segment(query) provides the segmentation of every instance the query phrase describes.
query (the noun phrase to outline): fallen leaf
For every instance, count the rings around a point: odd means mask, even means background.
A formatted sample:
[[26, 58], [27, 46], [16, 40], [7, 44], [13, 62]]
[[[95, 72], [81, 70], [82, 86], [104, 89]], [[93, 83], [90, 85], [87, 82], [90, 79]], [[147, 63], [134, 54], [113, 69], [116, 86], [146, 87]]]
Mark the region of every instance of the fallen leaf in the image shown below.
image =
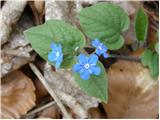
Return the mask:
[[35, 90], [37, 101], [38, 101], [42, 100], [40, 99], [47, 96], [48, 95], [50, 94], [48, 92], [40, 81], [40, 80], [36, 78], [34, 81], [33, 80], [36, 90]]
[[36, 9], [39, 14], [42, 14], [44, 10], [44, 6], [45, 2], [43, 1], [37, 1], [35, 0], [34, 3], [34, 5]]
[[52, 105], [52, 106], [42, 111], [39, 115], [41, 117], [45, 117], [53, 119], [60, 119], [62, 115], [62, 112], [61, 114], [60, 110], [57, 105]]
[[52, 118], [40, 116], [41, 117], [39, 117], [35, 119], [52, 119]]
[[148, 69], [143, 67], [142, 64], [136, 62], [132, 62], [120, 60], [119, 61], [112, 65], [109, 70], [108, 72], [109, 82], [109, 99], [107, 104], [103, 104], [103, 106], [107, 114], [108, 118], [133, 118], [131, 119], [137, 118], [141, 118], [145, 119], [146, 118], [150, 119], [157, 118], [158, 114], [158, 103], [159, 105], [158, 99], [159, 89], [158, 82], [152, 79], [151, 77]]
[[0, 114], [1, 118], [9, 119], [20, 118], [21, 116], [26, 114], [27, 112], [28, 111], [35, 106], [35, 100], [36, 102], [35, 93], [35, 88], [30, 78], [29, 78], [21, 72], [20, 71], [16, 71], [7, 75], [6, 77], [2, 78], [2, 83], [1, 88], [2, 86], [1, 93], [1, 112]]
[[101, 111], [99, 107], [95, 107], [97, 108], [90, 108], [88, 111], [88, 112], [90, 116], [89, 120], [90, 119], [106, 119], [108, 117], [104, 114], [106, 113], [103, 113], [102, 109]]

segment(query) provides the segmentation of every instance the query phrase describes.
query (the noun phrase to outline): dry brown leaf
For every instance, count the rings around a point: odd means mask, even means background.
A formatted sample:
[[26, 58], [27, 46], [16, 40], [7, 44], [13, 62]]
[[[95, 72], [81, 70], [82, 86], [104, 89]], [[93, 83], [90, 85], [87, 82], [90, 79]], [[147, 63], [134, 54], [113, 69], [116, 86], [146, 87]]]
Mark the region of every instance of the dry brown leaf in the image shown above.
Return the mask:
[[39, 116], [41, 117], [45, 117], [53, 119], [60, 119], [62, 114], [61, 115], [60, 109], [56, 106], [58, 105], [52, 105], [52, 106], [42, 111]]
[[35, 106], [35, 100], [36, 102], [35, 93], [35, 88], [30, 78], [29, 78], [21, 72], [20, 71], [16, 71], [7, 75], [6, 77], [2, 78], [2, 83], [1, 100], [1, 118], [9, 118], [7, 119], [19, 118], [23, 115], [27, 113], [27, 111], [28, 111]]
[[44, 7], [44, 1], [39, 1], [35, 0], [34, 3], [36, 9], [39, 14], [42, 14]]
[[104, 119], [108, 117], [101, 111], [99, 107], [95, 107], [97, 108], [90, 108], [88, 111], [88, 112], [90, 116], [89, 120], [90, 119]]
[[158, 88], [159, 90], [158, 81], [153, 80], [150, 76], [149, 71], [149, 70], [145, 68], [139, 63], [119, 60], [119, 61], [111, 66], [108, 72], [109, 82], [109, 97], [108, 104], [103, 104], [103, 106], [107, 114], [108, 118], [157, 118], [158, 114]]
[[40, 81], [39, 79], [36, 79], [33, 81], [36, 89], [35, 94], [36, 92], [36, 96], [38, 101], [42, 98], [47, 96], [48, 95], [49, 95], [48, 91], [46, 89]]

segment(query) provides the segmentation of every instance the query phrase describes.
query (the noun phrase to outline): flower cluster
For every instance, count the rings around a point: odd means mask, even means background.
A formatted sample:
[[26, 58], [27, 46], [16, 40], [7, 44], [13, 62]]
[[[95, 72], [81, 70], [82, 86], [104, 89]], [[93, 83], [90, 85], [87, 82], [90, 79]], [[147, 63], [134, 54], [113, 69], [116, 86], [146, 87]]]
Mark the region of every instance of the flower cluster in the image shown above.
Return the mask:
[[[73, 67], [73, 71], [79, 73], [81, 78], [84, 80], [89, 80], [91, 74], [92, 75], [100, 75], [101, 70], [99, 66], [97, 64], [98, 60], [98, 56], [103, 55], [104, 58], [108, 58], [108, 54], [105, 52], [107, 52], [107, 48], [104, 44], [99, 41], [99, 39], [94, 39], [92, 42], [92, 44], [96, 49], [95, 53], [97, 54], [93, 54], [89, 56], [85, 56], [84, 54], [80, 54], [77, 58], [77, 62], [78, 61]], [[62, 62], [63, 58], [62, 48], [61, 44], [58, 44], [52, 43], [51, 46], [52, 51], [48, 54], [48, 60], [51, 62], [55, 62], [55, 67], [58, 68], [59, 68]]]

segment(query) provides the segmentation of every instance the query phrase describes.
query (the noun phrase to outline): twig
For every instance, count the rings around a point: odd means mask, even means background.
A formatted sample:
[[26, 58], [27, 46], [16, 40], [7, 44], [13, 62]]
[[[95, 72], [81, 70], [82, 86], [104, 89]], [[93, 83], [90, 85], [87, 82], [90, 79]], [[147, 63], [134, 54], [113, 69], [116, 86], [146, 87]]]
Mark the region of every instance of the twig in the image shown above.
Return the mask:
[[42, 83], [53, 98], [57, 104], [60, 108], [62, 112], [63, 113], [65, 118], [71, 118], [71, 117], [64, 106], [59, 99], [55, 91], [50, 87], [48, 83], [37, 68], [33, 63], [31, 63], [29, 64], [32, 70], [37, 76]]
[[34, 110], [30, 112], [24, 116], [23, 117], [23, 118], [27, 118], [26, 117], [34, 115], [34, 114], [39, 112], [55, 104], [57, 102], [54, 101], [52, 101], [48, 103], [38, 108], [37, 108]]
[[140, 62], [141, 61], [139, 57], [129, 56], [118, 55], [114, 54], [110, 54], [111, 59], [112, 58], [115, 58], [125, 60], [133, 61]]

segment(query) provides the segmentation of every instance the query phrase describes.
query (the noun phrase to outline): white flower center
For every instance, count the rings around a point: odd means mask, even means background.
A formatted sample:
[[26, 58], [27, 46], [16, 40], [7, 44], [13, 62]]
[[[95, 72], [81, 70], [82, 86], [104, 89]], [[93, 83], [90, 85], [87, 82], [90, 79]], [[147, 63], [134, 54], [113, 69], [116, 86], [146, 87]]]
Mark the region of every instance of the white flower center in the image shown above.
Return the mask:
[[84, 66], [87, 70], [90, 66], [89, 64], [85, 64]]
[[59, 57], [60, 53], [58, 52], [56, 52], [56, 57]]
[[102, 50], [102, 47], [100, 46], [97, 47], [99, 48], [97, 49]]
[[103, 46], [102, 42], [98, 47], [99, 50], [102, 50], [102, 44]]

